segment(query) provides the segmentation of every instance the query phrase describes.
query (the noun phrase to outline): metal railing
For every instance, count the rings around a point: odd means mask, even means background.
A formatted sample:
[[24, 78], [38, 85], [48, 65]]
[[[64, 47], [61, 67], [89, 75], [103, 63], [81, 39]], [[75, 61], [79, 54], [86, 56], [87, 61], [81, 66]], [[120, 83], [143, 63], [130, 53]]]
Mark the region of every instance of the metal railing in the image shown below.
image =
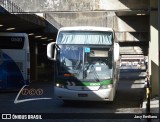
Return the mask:
[[28, 14], [22, 9], [13, 2], [10, 0], [0, 0], [0, 6], [4, 8], [6, 11], [7, 12], [15, 14], [17, 14], [17, 18], [18, 17], [29, 22], [30, 22], [34, 23], [43, 27], [45, 26], [45, 23], [43, 19], [39, 17], [34, 14], [29, 14], [28, 12]]
[[19, 12], [17, 13], [24, 12], [23, 9], [22, 9], [10, 0], [0, 0], [0, 6], [1, 6], [5, 9], [7, 9], [5, 10], [11, 13], [14, 12], [14, 13]]

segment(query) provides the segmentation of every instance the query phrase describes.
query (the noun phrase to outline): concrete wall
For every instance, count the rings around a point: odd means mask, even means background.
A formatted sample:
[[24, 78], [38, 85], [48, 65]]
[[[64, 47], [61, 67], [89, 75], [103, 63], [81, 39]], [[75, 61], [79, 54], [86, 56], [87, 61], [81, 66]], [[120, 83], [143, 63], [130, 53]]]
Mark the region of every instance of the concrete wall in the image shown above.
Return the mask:
[[148, 7], [148, 0], [99, 0], [99, 9], [106, 10], [132, 10], [136, 9], [134, 10], [141, 9], [147, 9]]
[[159, 48], [158, 44], [159, 46], [158, 42], [159, 44], [158, 35], [158, 11], [151, 11], [150, 14], [150, 35], [149, 50], [149, 71], [151, 86], [151, 91], [152, 97], [158, 96], [159, 92], [158, 93], [159, 89], [159, 71], [158, 73], [159, 69], [159, 58], [158, 60], [159, 55], [159, 51], [158, 46]]
[[148, 32], [149, 30], [149, 17], [147, 16], [131, 16], [117, 17], [114, 12], [82, 12], [74, 13], [68, 12], [65, 12], [61, 13], [52, 13], [46, 14], [46, 20], [47, 20], [58, 28], [65, 26], [86, 26], [84, 25], [91, 26], [105, 26], [114, 28], [115, 31], [124, 32]]
[[119, 42], [136, 42], [143, 41], [144, 43], [144, 41], [148, 42], [149, 38], [149, 32], [132, 32], [120, 31], [116, 31], [115, 34], [116, 38], [118, 41]]
[[[131, 10], [136, 9], [134, 10], [141, 9], [147, 9], [148, 7], [148, 1], [150, 0], [19, 0], [10, 0], [13, 2], [26, 12], [34, 12], [59, 11], [85, 11], [102, 10]], [[5, 1], [7, 0], [3, 0]]]
[[47, 20], [58, 28], [65, 26], [95, 26], [108, 27], [106, 26], [113, 28], [114, 28], [114, 16], [115, 16], [114, 12], [82, 12], [74, 13], [66, 12], [64, 13], [54, 13], [46, 14], [46, 20]]

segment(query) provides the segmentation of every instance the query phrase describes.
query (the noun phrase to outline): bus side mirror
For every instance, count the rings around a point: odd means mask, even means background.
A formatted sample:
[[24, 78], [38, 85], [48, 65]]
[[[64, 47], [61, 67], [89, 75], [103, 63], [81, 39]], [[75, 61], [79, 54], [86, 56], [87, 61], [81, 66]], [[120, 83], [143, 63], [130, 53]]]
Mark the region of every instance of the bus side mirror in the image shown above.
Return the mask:
[[57, 61], [56, 60], [57, 51], [56, 48], [56, 42], [52, 42], [48, 44], [47, 47], [47, 57], [51, 60]]

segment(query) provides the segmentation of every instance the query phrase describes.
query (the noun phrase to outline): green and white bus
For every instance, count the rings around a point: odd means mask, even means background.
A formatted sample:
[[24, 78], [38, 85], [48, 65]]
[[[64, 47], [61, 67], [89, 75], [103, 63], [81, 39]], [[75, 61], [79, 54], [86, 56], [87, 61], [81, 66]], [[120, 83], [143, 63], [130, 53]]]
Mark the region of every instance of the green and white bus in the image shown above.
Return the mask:
[[54, 90], [56, 98], [66, 101], [75, 100], [98, 101], [113, 101], [115, 96], [116, 91], [119, 78], [119, 68], [120, 64], [119, 55], [119, 44], [115, 42], [114, 38], [114, 33], [113, 29], [105, 27], [76, 26], [78, 27], [64, 27], [60, 28], [57, 37], [56, 42], [52, 42], [47, 45], [47, 55], [49, 59], [55, 61], [55, 71], [54, 69], [55, 83]]

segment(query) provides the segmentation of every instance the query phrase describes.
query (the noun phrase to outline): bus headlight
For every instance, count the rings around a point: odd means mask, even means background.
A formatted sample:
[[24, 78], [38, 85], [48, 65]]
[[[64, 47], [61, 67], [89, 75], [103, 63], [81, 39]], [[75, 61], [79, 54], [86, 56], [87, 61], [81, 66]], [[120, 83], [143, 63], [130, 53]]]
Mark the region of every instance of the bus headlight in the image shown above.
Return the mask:
[[64, 85], [59, 83], [58, 84], [57, 82], [56, 87], [63, 88], [64, 88]]
[[100, 86], [99, 90], [100, 89], [108, 89], [113, 88], [113, 84], [107, 84], [109, 85], [104, 85]]

